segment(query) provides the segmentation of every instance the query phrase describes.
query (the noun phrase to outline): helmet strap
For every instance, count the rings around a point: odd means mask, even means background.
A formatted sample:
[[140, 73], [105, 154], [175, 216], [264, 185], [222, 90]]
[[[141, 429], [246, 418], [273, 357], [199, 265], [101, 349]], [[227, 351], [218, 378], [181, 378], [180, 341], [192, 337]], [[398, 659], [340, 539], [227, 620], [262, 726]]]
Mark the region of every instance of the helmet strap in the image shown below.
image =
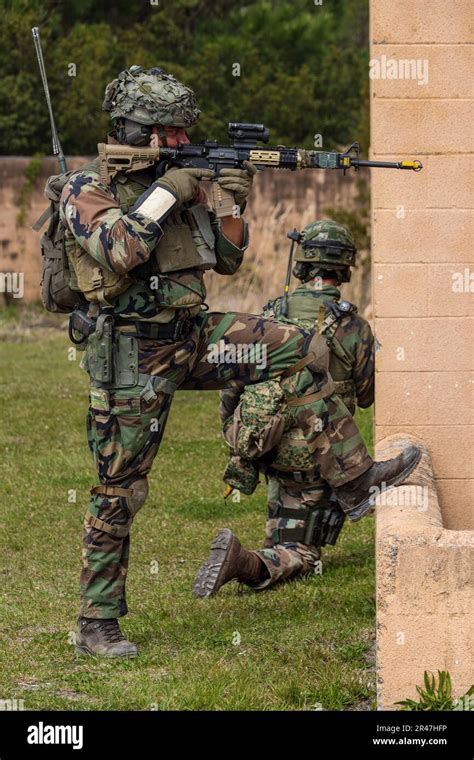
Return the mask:
[[157, 125], [157, 131], [163, 147], [167, 147], [168, 146], [167, 141], [167, 136], [163, 126], [161, 125]]

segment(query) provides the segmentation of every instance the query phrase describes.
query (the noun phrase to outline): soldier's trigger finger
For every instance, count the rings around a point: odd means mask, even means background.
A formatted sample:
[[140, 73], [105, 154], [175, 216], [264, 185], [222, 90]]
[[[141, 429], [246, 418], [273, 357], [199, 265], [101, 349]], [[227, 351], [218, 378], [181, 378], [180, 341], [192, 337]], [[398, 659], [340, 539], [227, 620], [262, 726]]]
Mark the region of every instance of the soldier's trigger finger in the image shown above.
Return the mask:
[[245, 160], [242, 165], [250, 175], [252, 177], [256, 174], [257, 174], [259, 170], [258, 169], [252, 162]]

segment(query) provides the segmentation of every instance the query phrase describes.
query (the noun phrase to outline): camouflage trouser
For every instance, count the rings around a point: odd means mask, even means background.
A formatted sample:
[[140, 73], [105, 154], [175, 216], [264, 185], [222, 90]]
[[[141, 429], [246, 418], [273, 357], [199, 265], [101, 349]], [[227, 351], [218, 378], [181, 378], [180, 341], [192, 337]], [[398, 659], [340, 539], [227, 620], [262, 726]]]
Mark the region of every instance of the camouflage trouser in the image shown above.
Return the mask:
[[316, 508], [327, 504], [330, 490], [322, 481], [321, 486], [312, 487], [301, 490], [293, 490], [283, 485], [275, 478], [271, 477], [268, 484], [268, 519], [266, 523], [266, 534], [263, 549], [254, 551], [265, 563], [269, 576], [259, 584], [252, 584], [253, 590], [262, 590], [271, 586], [280, 581], [288, 580], [314, 573], [320, 574], [321, 547], [298, 542], [280, 541], [279, 536], [279, 530], [303, 527], [303, 521], [287, 517], [283, 518], [277, 516], [279, 511], [283, 508], [298, 511], [301, 507]]
[[[139, 373], [161, 378], [161, 385], [154, 398], [143, 393], [143, 387], [113, 388], [91, 392], [88, 427], [89, 446], [96, 464], [100, 485], [92, 490], [89, 510], [86, 515], [81, 580], [81, 616], [99, 618], [110, 618], [126, 615], [125, 586], [129, 553], [129, 532], [134, 516], [145, 500], [147, 491], [146, 477], [151, 468], [164, 432], [174, 389], [221, 389], [229, 386], [238, 387], [281, 375], [307, 353], [310, 337], [303, 329], [247, 314], [204, 313], [195, 319], [192, 330], [186, 339], [176, 342], [139, 339]], [[296, 422], [302, 428], [315, 459], [319, 475], [335, 486], [356, 477], [370, 467], [372, 461], [350, 414], [337, 395], [319, 392], [330, 380], [326, 371], [316, 372], [306, 366], [281, 381], [287, 400], [296, 399], [299, 403], [293, 407]], [[265, 361], [238, 361], [239, 356], [219, 360], [209, 351], [221, 342], [228, 348], [241, 351], [243, 346], [257, 344], [266, 351]]]

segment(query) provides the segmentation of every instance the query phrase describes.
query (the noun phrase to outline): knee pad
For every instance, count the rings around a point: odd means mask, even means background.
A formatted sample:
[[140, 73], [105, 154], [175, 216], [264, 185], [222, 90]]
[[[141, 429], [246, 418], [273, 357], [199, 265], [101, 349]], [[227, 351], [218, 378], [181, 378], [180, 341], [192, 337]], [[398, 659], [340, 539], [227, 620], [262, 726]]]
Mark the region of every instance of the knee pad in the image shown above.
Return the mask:
[[133, 479], [131, 478], [124, 482], [122, 486], [108, 486], [102, 484], [91, 489], [91, 495], [99, 495], [112, 498], [118, 497], [118, 507], [121, 514], [114, 513], [113, 522], [108, 522], [95, 516], [89, 511], [86, 514], [85, 519], [86, 523], [99, 530], [117, 537], [123, 538], [128, 535], [134, 517], [146, 500], [148, 493], [148, 483], [146, 477]]
[[145, 502], [148, 495], [148, 482], [146, 477], [135, 479], [130, 479], [123, 483], [124, 488], [131, 491], [130, 495], [120, 497], [120, 505], [127, 509], [130, 517], [134, 517]]

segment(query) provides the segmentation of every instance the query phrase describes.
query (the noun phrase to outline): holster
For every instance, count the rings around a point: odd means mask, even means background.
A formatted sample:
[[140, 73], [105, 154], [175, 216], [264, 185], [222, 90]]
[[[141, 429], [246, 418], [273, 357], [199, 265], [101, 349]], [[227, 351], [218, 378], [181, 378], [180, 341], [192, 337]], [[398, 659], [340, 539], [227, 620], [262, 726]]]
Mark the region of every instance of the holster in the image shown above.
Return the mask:
[[287, 528], [279, 528], [275, 531], [278, 543], [298, 542], [312, 546], [334, 545], [343, 526], [345, 519], [345, 515], [337, 504], [331, 501], [324, 507], [317, 507], [311, 510], [307, 508], [293, 509], [282, 507], [272, 516], [281, 519], [302, 520], [306, 521], [303, 527]]
[[114, 320], [111, 314], [103, 313], [97, 318], [95, 331], [89, 336], [87, 344], [86, 353], [88, 370], [92, 380], [101, 383], [111, 383], [113, 380], [113, 328]]

